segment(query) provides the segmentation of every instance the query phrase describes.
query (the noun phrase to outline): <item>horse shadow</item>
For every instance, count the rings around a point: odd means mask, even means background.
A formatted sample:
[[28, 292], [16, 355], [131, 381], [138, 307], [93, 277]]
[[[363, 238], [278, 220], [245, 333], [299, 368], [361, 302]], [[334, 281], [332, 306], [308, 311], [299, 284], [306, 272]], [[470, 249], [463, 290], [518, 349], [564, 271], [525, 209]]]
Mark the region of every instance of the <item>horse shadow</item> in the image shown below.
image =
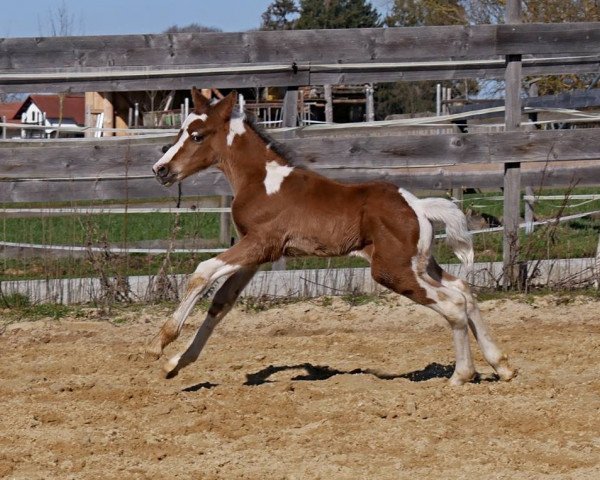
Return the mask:
[[[406, 379], [413, 382], [422, 382], [437, 378], [450, 378], [454, 370], [454, 364], [443, 365], [435, 362], [431, 363], [422, 369], [399, 374], [385, 373], [370, 369], [359, 368], [351, 370], [343, 370], [330, 367], [326, 365], [314, 365], [309, 362], [295, 365], [270, 365], [254, 373], [246, 373], [246, 380], [243, 385], [250, 386], [257, 386], [268, 383], [276, 382], [269, 378], [277, 372], [296, 370], [304, 370], [304, 373], [293, 376], [291, 381], [323, 381], [338, 375], [371, 375], [383, 380]], [[484, 375], [478, 373], [471, 383], [496, 382], [500, 379], [496, 374]], [[213, 388], [219, 385], [209, 382], [204, 382], [182, 389], [186, 392], [193, 392], [203, 389]]]

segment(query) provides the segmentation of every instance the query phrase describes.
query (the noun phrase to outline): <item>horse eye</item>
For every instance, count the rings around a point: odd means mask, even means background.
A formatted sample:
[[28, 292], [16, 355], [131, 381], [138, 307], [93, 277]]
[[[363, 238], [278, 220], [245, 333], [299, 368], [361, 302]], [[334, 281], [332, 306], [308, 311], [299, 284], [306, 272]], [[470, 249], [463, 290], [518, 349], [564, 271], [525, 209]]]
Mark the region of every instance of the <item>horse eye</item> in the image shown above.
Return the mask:
[[203, 138], [203, 136], [196, 132], [195, 132], [191, 134], [191, 138], [195, 143], [199, 143], [202, 142]]

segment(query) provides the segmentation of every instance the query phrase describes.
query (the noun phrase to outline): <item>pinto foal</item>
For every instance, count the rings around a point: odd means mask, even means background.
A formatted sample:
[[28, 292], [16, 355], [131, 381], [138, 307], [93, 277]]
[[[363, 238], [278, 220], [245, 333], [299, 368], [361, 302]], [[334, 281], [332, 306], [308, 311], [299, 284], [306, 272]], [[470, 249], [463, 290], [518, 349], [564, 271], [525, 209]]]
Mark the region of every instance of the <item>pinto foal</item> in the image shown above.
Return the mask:
[[275, 261], [282, 256], [332, 256], [357, 255], [369, 260], [374, 280], [390, 289], [434, 310], [446, 318], [452, 328], [457, 365], [449, 382], [460, 385], [471, 380], [476, 374], [471, 355], [468, 333], [470, 327], [486, 359], [502, 380], [509, 380], [516, 374], [482, 322], [477, 304], [467, 284], [443, 271], [431, 255], [433, 233], [431, 221], [445, 222], [449, 244], [465, 265], [473, 263], [473, 249], [464, 214], [450, 201], [436, 198], [421, 199], [389, 183], [377, 182], [354, 184], [341, 184], [309, 170], [294, 167], [239, 114], [234, 113], [235, 91], [213, 106], [194, 88], [192, 92], [195, 109], [185, 120], [175, 143], [163, 149], [165, 155], [152, 167], [157, 179], [168, 186], [213, 165], [222, 170], [233, 188], [232, 215], [241, 240], [225, 252], [200, 264], [190, 278], [181, 304], [149, 345], [148, 351], [159, 358], [165, 346], [177, 338], [186, 319], [197, 301], [213, 282], [222, 277], [229, 277], [215, 294], [206, 318], [185, 350], [168, 361], [164, 368], [167, 379], [175, 376], [179, 370], [197, 359], [214, 328], [232, 307], [240, 293], [263, 263]]

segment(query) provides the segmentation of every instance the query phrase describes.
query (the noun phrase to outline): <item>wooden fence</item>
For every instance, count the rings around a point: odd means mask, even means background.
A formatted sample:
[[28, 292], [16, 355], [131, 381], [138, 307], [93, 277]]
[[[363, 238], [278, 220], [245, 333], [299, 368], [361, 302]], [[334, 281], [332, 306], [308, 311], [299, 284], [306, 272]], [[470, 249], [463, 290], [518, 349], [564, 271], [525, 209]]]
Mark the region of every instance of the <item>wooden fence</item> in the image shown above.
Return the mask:
[[471, 78], [504, 78], [506, 55], [523, 55], [523, 75], [597, 72], [600, 59], [600, 30], [597, 23], [559, 24], [448, 26], [404, 28], [385, 28], [228, 33], [197, 33], [0, 39], [0, 92], [130, 91], [134, 90], [183, 89], [191, 86], [233, 88], [263, 86], [291, 86], [380, 82], [404, 80], [441, 80]]
[[[359, 129], [335, 130], [334, 137], [329, 130], [320, 128], [321, 136], [295, 136], [311, 129], [274, 132], [273, 136], [288, 147], [298, 161], [330, 177], [346, 181], [385, 180], [415, 189], [445, 189], [467, 187], [501, 187], [503, 183], [503, 165], [516, 159], [527, 163], [523, 169], [523, 184], [535, 186], [562, 186], [575, 184], [600, 184], [600, 132], [596, 129], [466, 134], [416, 135], [402, 136], [397, 129], [390, 129], [387, 135], [363, 135]], [[160, 148], [169, 140], [164, 137], [145, 138], [114, 137], [94, 140], [73, 139], [0, 142], [0, 202], [40, 202], [54, 200], [142, 199], [175, 195], [178, 189], [162, 187], [154, 179], [150, 166], [161, 156]], [[228, 184], [219, 170], [209, 169], [183, 183], [183, 192], [187, 195], [226, 195], [231, 193]]]
[[[145, 90], [211, 87], [287, 86], [475, 78], [507, 78], [506, 131], [495, 133], [408, 135], [402, 127], [288, 129], [274, 134], [301, 161], [328, 176], [349, 181], [383, 179], [411, 188], [505, 187], [505, 219], [518, 223], [518, 196], [521, 186], [559, 186], [600, 183], [600, 129], [523, 132], [518, 129], [521, 110], [519, 91], [522, 76], [568, 73], [597, 73], [600, 69], [600, 23], [556, 24], [517, 24], [517, 17], [506, 17], [513, 24], [499, 25], [229, 33], [195, 33], [144, 35], [0, 39], [0, 92], [48, 92]], [[174, 193], [155, 184], [150, 169], [167, 139], [163, 137], [36, 141], [0, 141], [0, 202], [18, 202], [165, 197]], [[228, 194], [230, 189], [217, 171], [207, 171], [184, 184], [184, 193], [192, 195]]]

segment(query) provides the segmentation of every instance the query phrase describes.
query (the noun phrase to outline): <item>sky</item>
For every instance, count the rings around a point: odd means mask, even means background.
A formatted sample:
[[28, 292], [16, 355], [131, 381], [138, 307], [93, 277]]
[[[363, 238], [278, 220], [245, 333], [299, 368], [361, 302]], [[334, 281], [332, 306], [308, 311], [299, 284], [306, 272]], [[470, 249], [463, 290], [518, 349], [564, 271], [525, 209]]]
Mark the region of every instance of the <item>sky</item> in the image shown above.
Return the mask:
[[[72, 35], [109, 35], [151, 33], [160, 33], [172, 25], [184, 26], [193, 23], [220, 28], [225, 32], [243, 31], [258, 28], [260, 24], [260, 17], [272, 0], [0, 0], [0, 37], [26, 37], [50, 35], [49, 18], [55, 18], [59, 7], [64, 4], [67, 11], [74, 20]], [[386, 5], [390, 0], [373, 0], [373, 6], [380, 7]]]

